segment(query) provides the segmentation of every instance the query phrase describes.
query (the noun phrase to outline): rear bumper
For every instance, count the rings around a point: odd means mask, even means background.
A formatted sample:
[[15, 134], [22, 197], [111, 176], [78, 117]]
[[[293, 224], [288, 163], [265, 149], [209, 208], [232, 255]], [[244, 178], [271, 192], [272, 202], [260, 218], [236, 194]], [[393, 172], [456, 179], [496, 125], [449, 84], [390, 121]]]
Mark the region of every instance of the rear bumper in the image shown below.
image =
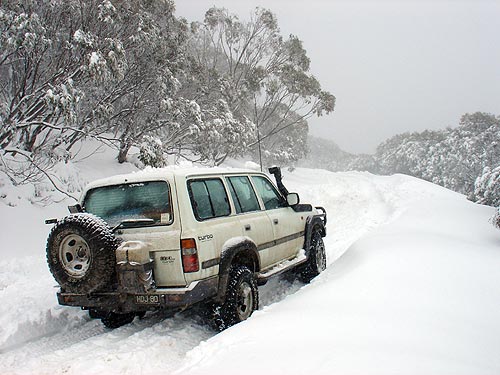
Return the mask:
[[218, 277], [213, 277], [191, 283], [187, 288], [168, 288], [154, 289], [146, 293], [136, 294], [136, 293], [102, 292], [86, 294], [58, 292], [57, 296], [59, 304], [69, 306], [76, 306], [88, 309], [88, 308], [118, 312], [123, 313], [155, 310], [162, 309], [181, 309], [186, 308], [196, 303], [207, 299], [217, 294], [218, 286]]

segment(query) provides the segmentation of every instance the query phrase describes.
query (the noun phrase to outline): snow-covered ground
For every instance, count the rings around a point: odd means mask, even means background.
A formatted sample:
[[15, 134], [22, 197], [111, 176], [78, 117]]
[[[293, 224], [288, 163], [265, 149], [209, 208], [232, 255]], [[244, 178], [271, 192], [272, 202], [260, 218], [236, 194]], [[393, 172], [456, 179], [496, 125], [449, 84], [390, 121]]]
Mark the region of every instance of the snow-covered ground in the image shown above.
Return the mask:
[[[278, 278], [261, 287], [261, 307], [250, 319], [217, 335], [202, 324], [195, 313], [188, 311], [169, 317], [153, 314], [115, 330], [108, 330], [78, 309], [58, 306], [55, 297], [55, 283], [45, 264], [45, 240], [50, 228], [43, 224], [44, 218], [65, 216], [65, 205], [61, 203], [42, 208], [34, 206], [21, 198], [14, 208], [2, 203], [16, 198], [11, 189], [0, 205], [0, 234], [2, 241], [2, 260], [0, 264], [0, 374], [170, 374], [257, 374], [500, 374], [500, 368], [500, 288], [500, 232], [487, 222], [495, 210], [468, 202], [463, 196], [420, 180], [405, 176], [380, 177], [365, 173], [333, 173], [321, 170], [298, 169], [292, 173], [285, 173], [284, 182], [290, 190], [299, 192], [302, 201], [324, 206], [329, 214], [326, 241], [329, 268], [309, 285]], [[133, 169], [131, 165], [118, 167], [104, 158], [97, 163], [84, 162], [79, 165], [84, 181]]]

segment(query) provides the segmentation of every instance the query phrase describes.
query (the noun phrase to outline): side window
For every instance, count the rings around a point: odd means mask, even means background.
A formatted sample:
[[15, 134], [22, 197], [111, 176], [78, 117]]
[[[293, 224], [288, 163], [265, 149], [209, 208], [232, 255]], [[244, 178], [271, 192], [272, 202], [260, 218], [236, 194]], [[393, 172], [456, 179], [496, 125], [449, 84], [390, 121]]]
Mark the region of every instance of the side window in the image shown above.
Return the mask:
[[252, 186], [248, 177], [242, 176], [236, 177], [229, 177], [227, 178], [230, 191], [234, 203], [236, 208], [236, 213], [241, 213], [261, 210], [256, 196]]
[[227, 195], [223, 184], [220, 179], [202, 179], [200, 180], [193, 180], [188, 182], [188, 189], [190, 194], [193, 211], [197, 220], [203, 220], [217, 217], [228, 216], [230, 213], [230, 208]]
[[251, 176], [257, 191], [263, 202], [266, 210], [270, 210], [282, 207], [286, 207], [288, 206], [286, 202], [280, 194], [276, 190], [272, 184], [265, 178], [261, 176]]

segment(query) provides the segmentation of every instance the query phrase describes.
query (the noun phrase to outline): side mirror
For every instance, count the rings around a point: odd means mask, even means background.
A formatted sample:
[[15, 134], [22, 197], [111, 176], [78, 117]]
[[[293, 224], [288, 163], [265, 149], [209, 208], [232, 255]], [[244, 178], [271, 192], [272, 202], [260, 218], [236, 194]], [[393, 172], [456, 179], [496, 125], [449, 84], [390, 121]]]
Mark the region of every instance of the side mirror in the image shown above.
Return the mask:
[[298, 205], [300, 201], [299, 196], [297, 193], [289, 193], [286, 198], [289, 206], [293, 206]]

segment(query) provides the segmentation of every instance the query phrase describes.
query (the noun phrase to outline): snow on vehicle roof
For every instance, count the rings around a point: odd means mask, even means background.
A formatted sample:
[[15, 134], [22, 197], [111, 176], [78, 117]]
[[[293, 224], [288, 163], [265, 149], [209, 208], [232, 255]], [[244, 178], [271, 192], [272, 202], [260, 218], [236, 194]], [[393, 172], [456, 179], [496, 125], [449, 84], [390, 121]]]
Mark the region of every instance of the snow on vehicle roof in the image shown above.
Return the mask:
[[192, 176], [227, 174], [249, 173], [256, 174], [260, 174], [261, 172], [250, 169], [225, 167], [189, 167], [170, 166], [162, 168], [156, 168], [148, 167], [143, 170], [126, 174], [117, 175], [93, 181], [86, 186], [85, 192], [93, 188], [104, 186], [115, 185], [126, 183], [144, 181], [163, 180], [177, 176], [186, 178]]

